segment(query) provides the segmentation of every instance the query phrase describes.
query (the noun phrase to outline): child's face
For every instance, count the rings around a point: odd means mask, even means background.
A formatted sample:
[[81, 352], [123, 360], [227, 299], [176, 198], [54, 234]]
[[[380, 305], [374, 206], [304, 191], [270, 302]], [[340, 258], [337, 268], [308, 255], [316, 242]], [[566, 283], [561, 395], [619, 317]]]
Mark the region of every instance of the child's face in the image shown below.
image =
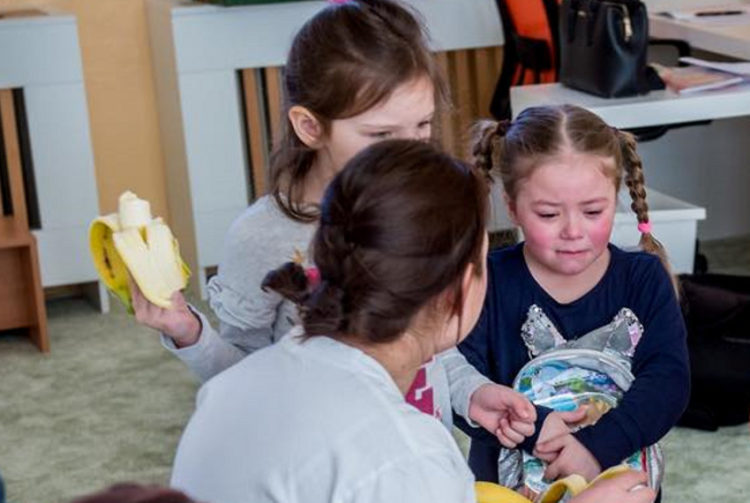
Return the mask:
[[524, 232], [526, 257], [547, 272], [556, 275], [573, 276], [582, 273], [600, 257], [606, 249], [612, 231], [616, 202], [616, 191], [613, 179], [605, 174], [602, 166], [614, 160], [594, 155], [566, 152], [538, 166], [526, 180], [521, 183], [516, 199], [508, 205], [511, 215]]
[[333, 173], [339, 172], [347, 161], [370, 144], [386, 139], [429, 139], [432, 131], [432, 122], [435, 110], [435, 101], [433, 85], [428, 78], [420, 78], [397, 88], [387, 100], [356, 116], [332, 121], [329, 134], [318, 152], [320, 165]]

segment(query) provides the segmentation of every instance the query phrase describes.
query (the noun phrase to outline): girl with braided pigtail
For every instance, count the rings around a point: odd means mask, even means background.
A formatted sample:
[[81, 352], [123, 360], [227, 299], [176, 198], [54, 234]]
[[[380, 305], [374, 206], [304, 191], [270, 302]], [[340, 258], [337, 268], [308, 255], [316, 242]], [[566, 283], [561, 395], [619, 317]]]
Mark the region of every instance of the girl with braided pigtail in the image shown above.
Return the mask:
[[632, 134], [619, 130], [615, 130], [619, 139], [622, 153], [625, 175], [625, 182], [632, 200], [631, 208], [636, 215], [641, 236], [639, 243], [640, 248], [659, 257], [665, 268], [669, 271], [673, 286], [679, 298], [679, 290], [678, 283], [669, 263], [666, 251], [662, 245], [652, 234], [652, 226], [649, 219], [646, 198], [645, 182], [643, 172], [642, 163], [636, 151], [637, 141]]
[[[686, 405], [690, 387], [685, 327], [663, 250], [652, 235], [641, 164], [632, 135], [610, 127], [595, 114], [573, 105], [526, 108], [514, 121], [479, 123], [473, 150], [475, 165], [501, 181], [510, 218], [519, 226], [525, 240], [514, 246], [490, 252], [488, 263], [489, 285], [482, 316], [472, 333], [459, 347], [471, 364], [494, 381], [509, 386], [536, 349], [529, 345], [541, 331], [554, 336], [555, 343], [570, 343], [612, 324], [623, 310], [633, 314], [633, 341], [639, 341], [632, 357], [633, 382], [617, 406], [604, 413], [594, 424], [578, 430], [586, 410], [555, 412], [537, 405], [536, 433], [520, 445], [521, 450], [543, 461], [544, 477], [549, 481], [575, 472], [589, 479], [663, 437], [679, 418]], [[626, 180], [638, 219], [643, 251], [624, 251], [609, 243], [621, 180]], [[498, 441], [476, 429], [459, 425], [473, 437], [469, 462], [479, 480], [498, 481]]]

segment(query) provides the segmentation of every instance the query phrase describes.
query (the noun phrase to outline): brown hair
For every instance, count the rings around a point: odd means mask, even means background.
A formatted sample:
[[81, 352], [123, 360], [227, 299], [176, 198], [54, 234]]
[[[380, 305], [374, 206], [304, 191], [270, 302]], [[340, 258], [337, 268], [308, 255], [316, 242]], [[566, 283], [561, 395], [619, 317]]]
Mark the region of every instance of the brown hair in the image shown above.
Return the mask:
[[354, 157], [328, 186], [322, 203], [320, 223], [312, 243], [314, 262], [319, 270], [320, 283], [310, 285], [300, 265], [290, 263], [268, 274], [262, 285], [299, 303], [306, 336], [323, 335], [347, 335], [361, 337], [372, 343], [393, 341], [405, 331], [418, 311], [448, 289], [452, 288], [453, 313], [461, 316], [463, 271], [471, 262], [481, 274], [484, 258], [481, 253], [484, 236], [488, 201], [487, 185], [483, 175], [428, 143], [412, 140], [387, 140], [370, 146]]
[[[605, 164], [606, 173], [612, 177], [617, 193], [623, 177], [632, 200], [631, 206], [640, 224], [649, 222], [648, 208], [642, 164], [636, 150], [636, 141], [632, 134], [610, 127], [597, 115], [585, 109], [571, 105], [530, 107], [526, 109], [512, 122], [507, 120], [497, 122], [483, 121], [476, 126], [472, 153], [476, 167], [484, 171], [499, 173], [505, 193], [512, 201], [517, 195], [519, 185], [524, 179], [528, 178], [536, 167], [553, 157], [566, 147], [578, 152], [597, 155], [615, 160], [612, 164]], [[641, 233], [640, 248], [658, 256], [667, 270], [671, 271], [664, 247], [649, 233]]]
[[284, 101], [281, 137], [271, 156], [271, 192], [284, 213], [294, 220], [308, 222], [316, 219], [319, 215], [314, 208], [304, 207], [302, 199], [303, 186], [317, 152], [301, 142], [294, 132], [288, 118], [288, 110], [295, 105], [303, 106], [314, 114], [327, 135], [332, 120], [355, 116], [386, 100], [400, 86], [422, 77], [430, 79], [435, 89], [437, 105], [448, 103], [447, 87], [437, 65], [428, 48], [425, 31], [413, 12], [395, 1], [387, 0], [350, 0], [342, 3], [330, 4], [305, 24], [295, 36], [284, 70]]

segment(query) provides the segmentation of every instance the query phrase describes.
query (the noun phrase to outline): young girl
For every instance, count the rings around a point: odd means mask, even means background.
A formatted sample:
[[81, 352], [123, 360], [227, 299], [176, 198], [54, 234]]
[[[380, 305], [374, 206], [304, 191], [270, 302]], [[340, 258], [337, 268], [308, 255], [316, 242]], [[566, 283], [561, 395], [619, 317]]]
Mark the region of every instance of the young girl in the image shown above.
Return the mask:
[[[570, 433], [557, 414], [537, 406], [537, 431], [520, 446], [549, 463], [545, 476], [552, 479], [578, 472], [589, 479], [641, 449], [658, 441], [674, 425], [688, 402], [689, 376], [685, 328], [663, 252], [651, 234], [642, 168], [633, 136], [608, 126], [595, 114], [574, 106], [528, 108], [514, 122], [487, 123], [474, 149], [477, 164], [484, 169], [497, 168], [503, 184], [510, 216], [522, 230], [525, 241], [516, 246], [492, 252], [489, 257], [489, 287], [481, 321], [460, 348], [471, 364], [497, 383], [510, 384], [529, 357], [521, 336], [523, 327], [532, 312], [546, 326], [571, 341], [611, 322], [622, 308], [630, 309], [643, 327], [643, 334], [632, 359], [633, 383], [618, 406], [602, 416], [595, 425]], [[623, 177], [630, 193], [644, 252], [625, 252], [609, 243], [620, 184]], [[479, 480], [497, 481], [499, 446], [495, 440], [475, 432], [469, 462]]]
[[[289, 263], [270, 273], [263, 284], [300, 304], [303, 326], [276, 344], [250, 356], [206, 384], [200, 391], [196, 410], [183, 435], [176, 455], [171, 484], [197, 500], [217, 502], [346, 502], [475, 503], [473, 479], [451, 436], [437, 421], [407, 405], [403, 398], [423, 361], [459, 343], [479, 317], [486, 286], [486, 238], [487, 187], [482, 175], [421, 141], [391, 140], [370, 147], [356, 156], [328, 187], [321, 209], [320, 225], [313, 239], [312, 252], [317, 274], [308, 276], [299, 264]], [[648, 503], [654, 496], [650, 490], [628, 492], [641, 479], [630, 473], [630, 478], [575, 499], [575, 503]]]
[[[161, 331], [163, 344], [189, 366], [204, 381], [235, 364], [250, 353], [278, 341], [299, 320], [293, 304], [274, 292], [262, 292], [260, 285], [266, 272], [291, 259], [308, 265], [307, 251], [319, 213], [319, 204], [325, 186], [348, 160], [365, 146], [387, 138], [430, 139], [436, 105], [447, 102], [446, 89], [419, 22], [406, 8], [387, 0], [352, 0], [327, 6], [303, 26], [294, 39], [284, 71], [285, 101], [283, 136], [271, 159], [272, 189], [239, 216], [228, 231], [222, 262], [208, 286], [211, 306], [221, 323], [218, 332], [213, 329], [204, 316], [188, 306], [180, 293], [174, 294], [174, 308], [166, 310], [149, 303], [139, 292], [133, 292], [136, 320]], [[496, 413], [506, 405], [507, 393], [476, 372], [455, 349], [422, 369], [408, 395], [413, 404], [425, 412], [441, 417], [448, 428], [452, 423], [452, 409], [494, 432], [504, 415]], [[520, 413], [514, 438], [501, 438], [505, 443], [515, 444], [532, 431], [533, 409], [527, 404]]]

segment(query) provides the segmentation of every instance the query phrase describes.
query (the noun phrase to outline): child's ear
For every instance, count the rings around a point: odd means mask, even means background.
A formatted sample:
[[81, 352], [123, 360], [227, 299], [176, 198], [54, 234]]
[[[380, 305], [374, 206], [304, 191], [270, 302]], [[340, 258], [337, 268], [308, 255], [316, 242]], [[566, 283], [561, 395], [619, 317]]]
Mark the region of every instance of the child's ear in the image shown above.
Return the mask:
[[303, 106], [296, 105], [291, 107], [288, 113], [288, 117], [296, 135], [305, 145], [313, 149], [318, 149], [323, 138], [323, 127], [313, 113]]
[[514, 225], [519, 226], [518, 221], [515, 201], [505, 192], [503, 192], [503, 200], [505, 204], [507, 211], [508, 216], [511, 221]]

